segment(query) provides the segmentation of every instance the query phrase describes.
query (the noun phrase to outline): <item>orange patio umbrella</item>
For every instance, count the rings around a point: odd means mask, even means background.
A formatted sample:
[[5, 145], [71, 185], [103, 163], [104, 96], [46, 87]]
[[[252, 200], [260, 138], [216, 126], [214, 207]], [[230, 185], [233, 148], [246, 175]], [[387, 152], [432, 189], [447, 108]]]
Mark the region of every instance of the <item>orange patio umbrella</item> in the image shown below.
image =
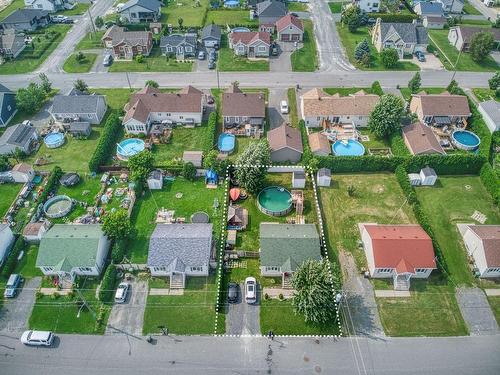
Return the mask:
[[238, 188], [234, 188], [230, 189], [230, 197], [232, 201], [237, 201], [240, 195], [240, 189]]

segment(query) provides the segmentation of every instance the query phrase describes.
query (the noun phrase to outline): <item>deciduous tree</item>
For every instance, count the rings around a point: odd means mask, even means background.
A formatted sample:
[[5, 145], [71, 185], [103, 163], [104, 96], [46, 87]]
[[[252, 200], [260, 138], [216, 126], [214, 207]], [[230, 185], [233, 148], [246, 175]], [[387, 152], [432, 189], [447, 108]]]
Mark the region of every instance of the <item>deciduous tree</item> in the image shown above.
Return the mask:
[[39, 111], [43, 105], [46, 97], [46, 94], [42, 87], [36, 83], [32, 82], [25, 88], [22, 88], [17, 91], [16, 96], [16, 105], [19, 110], [28, 114], [33, 114]]
[[494, 46], [495, 42], [492, 32], [480, 32], [474, 34], [471, 38], [469, 52], [473, 60], [477, 62], [481, 62], [485, 60], [492, 50]]
[[130, 172], [132, 180], [139, 184], [143, 184], [146, 180], [149, 174], [153, 168], [154, 161], [154, 157], [149, 150], [144, 150], [129, 158], [128, 165]]
[[396, 67], [397, 63], [398, 63], [399, 57], [398, 52], [393, 48], [384, 48], [380, 54], [383, 66], [389, 69]]
[[236, 169], [235, 176], [242, 187], [252, 194], [257, 194], [262, 189], [267, 172], [267, 165], [269, 165], [271, 161], [270, 156], [270, 149], [268, 140], [264, 139], [259, 142], [251, 143], [245, 150], [238, 159], [236, 163], [238, 166]]
[[421, 86], [421, 77], [419, 72], [416, 72], [415, 74], [409, 82], [408, 85], [408, 87], [413, 94], [414, 92], [414, 94], [418, 92]]
[[130, 235], [132, 227], [128, 215], [127, 211], [123, 209], [119, 209], [108, 213], [103, 217], [103, 222], [102, 229], [103, 231], [109, 239], [114, 240], [122, 239], [126, 238]]
[[377, 137], [386, 137], [398, 130], [401, 126], [401, 120], [404, 114], [404, 104], [402, 99], [392, 94], [388, 94], [382, 96], [370, 115], [368, 123], [369, 128]]

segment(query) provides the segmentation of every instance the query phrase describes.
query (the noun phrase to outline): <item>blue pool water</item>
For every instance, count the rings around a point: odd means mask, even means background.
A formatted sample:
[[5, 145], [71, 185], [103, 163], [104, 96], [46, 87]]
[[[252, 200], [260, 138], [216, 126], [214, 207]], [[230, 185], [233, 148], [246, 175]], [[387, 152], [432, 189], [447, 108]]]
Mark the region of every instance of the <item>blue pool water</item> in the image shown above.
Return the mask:
[[365, 147], [359, 142], [351, 139], [345, 144], [340, 141], [336, 141], [332, 146], [332, 150], [334, 155], [341, 156], [362, 156], [365, 152]]
[[235, 136], [231, 134], [225, 133], [221, 133], [218, 139], [218, 147], [221, 152], [229, 153], [233, 151], [235, 146]]
[[64, 134], [62, 133], [51, 133], [44, 137], [44, 142], [48, 148], [56, 148], [61, 146], [64, 142]]
[[231, 30], [231, 32], [249, 32], [250, 30], [249, 28], [243, 27], [236, 27]]
[[125, 140], [121, 142], [117, 145], [117, 157], [121, 160], [128, 160], [132, 156], [144, 150], [145, 145], [143, 140], [135, 138], [131, 138]]
[[224, 1], [224, 7], [229, 8], [234, 8], [239, 7], [240, 3], [239, 0], [226, 0], [228, 1]]
[[470, 151], [471, 150], [476, 150], [480, 143], [480, 138], [475, 134], [469, 131], [463, 130], [458, 130], [453, 132], [452, 136], [454, 143], [457, 148]]

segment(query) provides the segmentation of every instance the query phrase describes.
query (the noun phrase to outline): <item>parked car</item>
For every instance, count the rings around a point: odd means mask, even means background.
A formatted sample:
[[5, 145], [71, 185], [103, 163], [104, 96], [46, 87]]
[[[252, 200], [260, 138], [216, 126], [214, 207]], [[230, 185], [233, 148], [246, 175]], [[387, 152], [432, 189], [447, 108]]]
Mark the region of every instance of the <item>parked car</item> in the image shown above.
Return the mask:
[[417, 56], [418, 61], [423, 62], [425, 62], [426, 61], [424, 53], [420, 51], [416, 51], [415, 54], [416, 58]]
[[33, 346], [51, 346], [55, 337], [53, 333], [49, 331], [42, 331], [28, 330], [30, 331], [25, 331], [22, 335], [20, 339], [23, 344]]
[[103, 65], [105, 66], [109, 66], [111, 65], [113, 61], [113, 56], [109, 53], [105, 55], [103, 59]]
[[68, 18], [64, 20], [60, 23], [67, 24], [72, 24], [75, 22], [73, 21], [75, 20], [71, 19]]
[[247, 277], [245, 280], [245, 300], [248, 304], [252, 304], [256, 303], [257, 299], [257, 286], [256, 279], [253, 277]]
[[238, 302], [238, 291], [239, 287], [237, 283], [231, 282], [228, 286], [228, 302], [230, 303], [234, 303]]
[[288, 104], [286, 100], [282, 100], [280, 103], [280, 112], [283, 114], [288, 114], [289, 110]]
[[65, 23], [69, 18], [67, 16], [59, 15], [55, 15], [51, 17], [51, 21], [54, 23]]
[[271, 46], [271, 55], [274, 56], [278, 56], [279, 52], [279, 49], [277, 44], [275, 43], [274, 42]]
[[215, 61], [217, 57], [217, 54], [215, 50], [210, 50], [209, 53], [209, 58], [210, 60], [214, 60]]
[[209, 61], [208, 68], [211, 69], [215, 69], [215, 62], [213, 61]]
[[4, 293], [4, 297], [7, 298], [14, 298], [17, 294], [20, 288], [23, 279], [22, 278], [20, 274], [11, 274], [6, 284]]
[[198, 60], [204, 60], [206, 56], [204, 51], [199, 51], [198, 56]]
[[129, 289], [130, 289], [130, 285], [129, 284], [125, 282], [121, 282], [118, 286], [115, 295], [115, 302], [118, 303], [123, 303], [126, 301]]

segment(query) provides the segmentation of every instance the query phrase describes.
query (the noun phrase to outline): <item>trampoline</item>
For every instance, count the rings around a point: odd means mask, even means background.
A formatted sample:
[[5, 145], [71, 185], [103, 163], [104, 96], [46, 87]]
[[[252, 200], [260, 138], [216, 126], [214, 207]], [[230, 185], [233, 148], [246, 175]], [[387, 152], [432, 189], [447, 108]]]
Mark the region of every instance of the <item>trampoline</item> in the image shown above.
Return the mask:
[[193, 214], [190, 216], [191, 223], [209, 223], [209, 215], [205, 212], [200, 211]]
[[44, 137], [44, 142], [48, 149], [49, 148], [57, 148], [63, 145], [65, 141], [65, 138], [63, 133], [51, 133]]

